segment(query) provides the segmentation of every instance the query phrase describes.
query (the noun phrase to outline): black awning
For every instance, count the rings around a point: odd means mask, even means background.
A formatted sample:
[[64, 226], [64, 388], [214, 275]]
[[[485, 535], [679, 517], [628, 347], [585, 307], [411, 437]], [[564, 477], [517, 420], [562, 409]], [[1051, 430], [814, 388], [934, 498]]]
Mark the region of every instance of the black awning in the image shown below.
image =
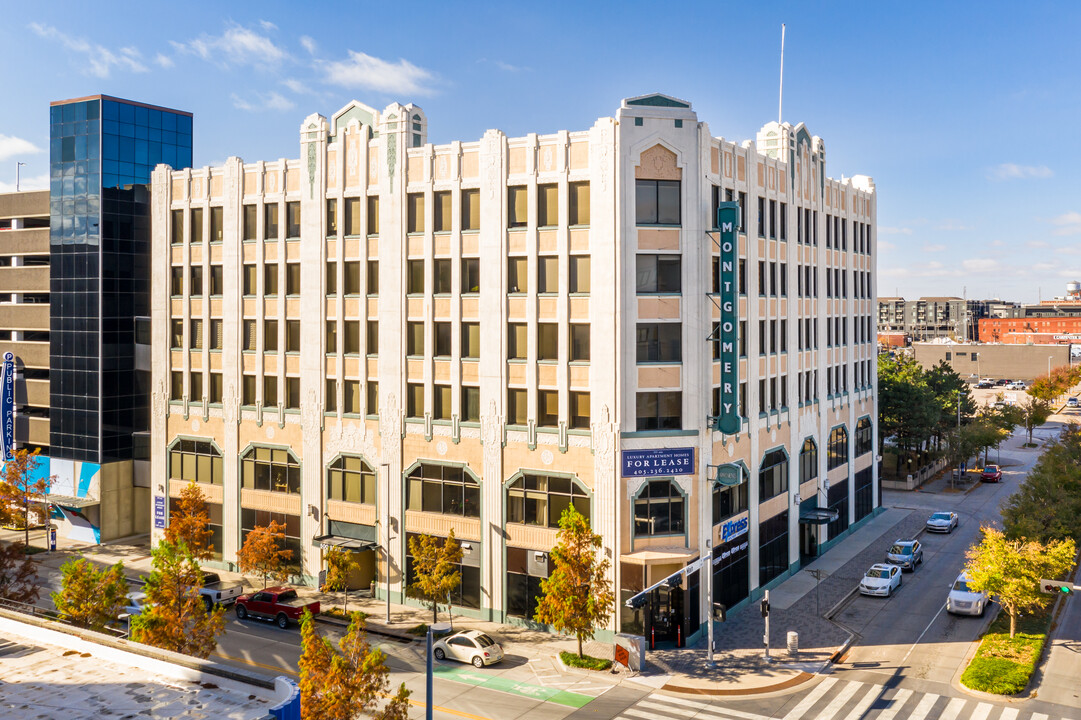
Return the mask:
[[800, 511], [799, 522], [802, 524], [810, 524], [819, 525], [828, 524], [839, 518], [839, 511], [830, 509], [809, 509]]
[[333, 535], [328, 534], [314, 537], [313, 544], [319, 545], [324, 549], [335, 548], [354, 551], [361, 551], [372, 550], [378, 547], [378, 543], [364, 540]]

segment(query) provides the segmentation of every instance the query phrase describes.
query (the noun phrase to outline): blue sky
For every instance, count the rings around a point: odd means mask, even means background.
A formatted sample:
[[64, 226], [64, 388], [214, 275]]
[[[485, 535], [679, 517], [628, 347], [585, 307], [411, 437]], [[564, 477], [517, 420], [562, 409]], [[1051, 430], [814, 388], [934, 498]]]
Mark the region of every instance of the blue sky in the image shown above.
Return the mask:
[[587, 129], [597, 117], [613, 115], [621, 98], [659, 90], [689, 100], [713, 134], [741, 142], [776, 117], [780, 24], [787, 23], [784, 120], [801, 122], [825, 140], [829, 175], [870, 174], [879, 188], [879, 295], [950, 294], [1032, 301], [1062, 293], [1068, 279], [1081, 279], [1081, 145], [1067, 131], [1081, 112], [1081, 45], [1075, 41], [1081, 6], [1074, 3], [772, 3], [534, 3], [141, 3], [1, 2], [0, 7], [0, 191], [14, 189], [15, 162], [25, 162], [23, 187], [45, 187], [48, 101], [101, 93], [192, 111], [195, 165], [217, 164], [233, 154], [249, 161], [297, 156], [299, 123], [311, 111], [329, 115], [354, 97], [379, 109], [392, 101], [415, 102], [428, 112], [430, 141], [477, 140], [490, 127], [516, 135]]

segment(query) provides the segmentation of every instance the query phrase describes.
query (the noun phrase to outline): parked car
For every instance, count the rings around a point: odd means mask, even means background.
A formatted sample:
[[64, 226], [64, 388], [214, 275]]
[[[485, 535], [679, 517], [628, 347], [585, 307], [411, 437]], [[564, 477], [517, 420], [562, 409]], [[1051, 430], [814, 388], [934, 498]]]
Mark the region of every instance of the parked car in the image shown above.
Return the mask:
[[1022, 381], [1013, 381], [1007, 385], [1007, 389], [1012, 390], [1026, 390], [1026, 384]]
[[984, 482], [1000, 482], [1002, 478], [1002, 471], [998, 465], [986, 465], [981, 473], [980, 479]]
[[995, 382], [995, 386], [1008, 386], [1012, 381], [1013, 380], [1007, 379], [1000, 379], [996, 381]]
[[977, 382], [974, 386], [978, 389], [986, 389], [994, 387], [994, 381], [984, 379]]
[[923, 560], [923, 545], [917, 540], [900, 540], [899, 538], [887, 552], [886, 557], [886, 563], [897, 565], [903, 570], [907, 570], [914, 571], [917, 565], [921, 564]]
[[142, 592], [133, 591], [126, 594], [127, 602], [124, 608], [124, 612], [130, 615], [140, 615], [145, 605], [147, 595]]
[[978, 592], [972, 589], [969, 584], [971, 580], [966, 572], [962, 572], [950, 587], [946, 605], [947, 612], [954, 614], [959, 614], [981, 616], [983, 615], [990, 600], [986, 592]]
[[952, 530], [958, 526], [959, 520], [958, 515], [952, 511], [934, 512], [926, 522], [925, 527], [928, 532], [937, 532], [952, 533]]
[[272, 620], [281, 628], [286, 628], [293, 620], [298, 622], [305, 608], [315, 615], [319, 614], [320, 606], [318, 600], [306, 603], [299, 598], [295, 589], [283, 586], [279, 586], [239, 596], [236, 600], [236, 612], [238, 619], [243, 620], [250, 616]]
[[866, 573], [859, 585], [860, 594], [890, 597], [895, 589], [899, 589], [902, 582], [900, 566], [887, 564], [875, 563]]
[[479, 668], [498, 662], [503, 658], [503, 651], [500, 645], [490, 636], [480, 631], [474, 630], [464, 630], [440, 639], [433, 644], [433, 656], [440, 661], [447, 658], [470, 663]]
[[244, 592], [243, 584], [238, 582], [223, 582], [217, 573], [203, 572], [203, 586], [199, 591], [208, 610], [212, 609], [215, 605], [229, 605], [234, 603]]
[[1068, 399], [1066, 403], [1066, 407], [1071, 408], [1077, 408], [1081, 404], [1076, 396], [1073, 396]]

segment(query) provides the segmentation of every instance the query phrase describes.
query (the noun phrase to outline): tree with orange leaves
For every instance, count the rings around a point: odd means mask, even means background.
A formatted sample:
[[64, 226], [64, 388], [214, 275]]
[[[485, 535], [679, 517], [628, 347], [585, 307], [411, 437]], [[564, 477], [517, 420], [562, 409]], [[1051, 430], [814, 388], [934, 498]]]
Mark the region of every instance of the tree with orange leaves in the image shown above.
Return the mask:
[[0, 480], [0, 519], [4, 520], [3, 524], [9, 524], [20, 514], [12, 508], [21, 509], [25, 546], [29, 547], [30, 511], [35, 497], [42, 499], [49, 489], [50, 477], [35, 477], [39, 462], [37, 448], [32, 452], [20, 449], [15, 451], [13, 459], [5, 462]]
[[191, 481], [184, 488], [177, 499], [175, 508], [171, 513], [169, 525], [165, 530], [165, 539], [171, 543], [184, 542], [196, 560], [208, 560], [213, 557], [212, 538], [206, 504], [206, 497], [195, 482]]
[[285, 541], [285, 524], [272, 520], [268, 526], [257, 526], [248, 533], [237, 556], [237, 562], [241, 572], [262, 575], [265, 590], [271, 577], [282, 583], [289, 577], [289, 563], [293, 558], [293, 551], [284, 547]]

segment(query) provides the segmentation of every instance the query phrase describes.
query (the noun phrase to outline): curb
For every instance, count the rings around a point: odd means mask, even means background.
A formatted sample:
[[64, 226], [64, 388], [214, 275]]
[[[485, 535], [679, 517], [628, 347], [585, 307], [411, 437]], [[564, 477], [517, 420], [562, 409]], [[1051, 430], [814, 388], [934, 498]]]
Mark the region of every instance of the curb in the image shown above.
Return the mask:
[[[385, 629], [378, 629], [369, 624], [365, 629], [367, 634], [385, 637], [405, 643], [411, 643], [417, 640], [418, 638], [401, 633], [392, 632]], [[315, 622], [345, 628], [349, 627], [350, 621], [331, 616], [325, 616], [321, 614], [315, 617]]]
[[753, 688], [719, 689], [678, 686], [669, 684], [662, 686], [659, 690], [665, 692], [669, 692], [681, 694], [715, 696], [747, 696], [765, 694], [790, 689], [813, 679], [816, 675], [800, 670], [797, 675], [787, 680], [767, 686]]

